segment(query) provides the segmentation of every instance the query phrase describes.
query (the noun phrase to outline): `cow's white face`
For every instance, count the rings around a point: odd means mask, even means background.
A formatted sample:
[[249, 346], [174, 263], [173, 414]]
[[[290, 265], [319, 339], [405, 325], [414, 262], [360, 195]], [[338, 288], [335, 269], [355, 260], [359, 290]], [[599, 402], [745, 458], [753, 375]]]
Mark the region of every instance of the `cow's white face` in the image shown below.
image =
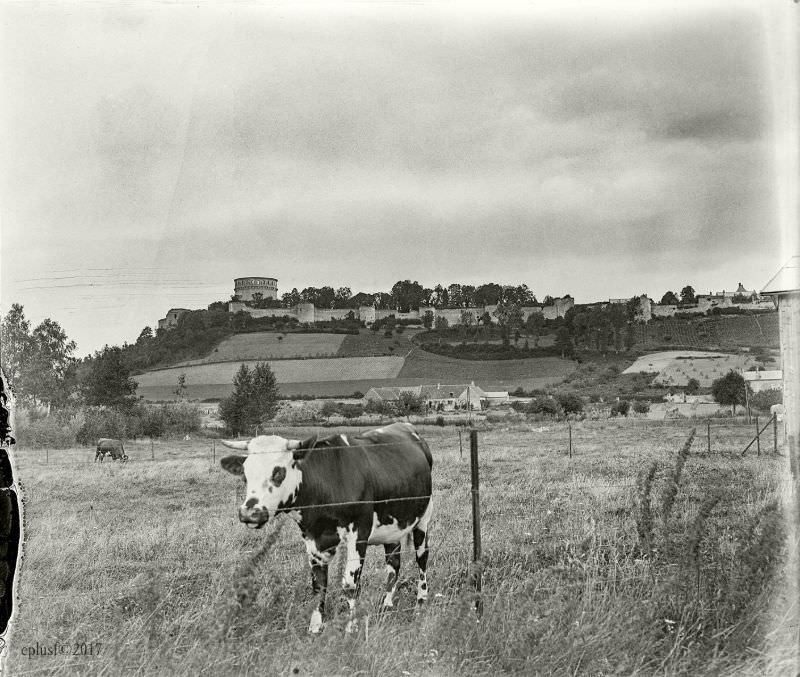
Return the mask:
[[250, 528], [262, 528], [278, 508], [290, 506], [297, 495], [303, 476], [290, 446], [294, 447], [299, 443], [276, 436], [257, 436], [248, 443], [222, 443], [235, 448], [246, 449], [249, 454], [228, 456], [221, 459], [221, 467], [234, 474], [243, 475], [246, 481], [246, 494], [244, 502], [239, 508], [239, 519]]

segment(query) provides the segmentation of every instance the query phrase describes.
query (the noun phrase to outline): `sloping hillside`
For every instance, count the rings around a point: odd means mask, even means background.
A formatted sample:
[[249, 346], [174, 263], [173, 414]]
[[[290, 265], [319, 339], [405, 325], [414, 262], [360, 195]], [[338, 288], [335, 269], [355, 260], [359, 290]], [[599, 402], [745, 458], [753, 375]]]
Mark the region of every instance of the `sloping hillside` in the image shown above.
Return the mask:
[[778, 317], [777, 312], [752, 315], [726, 315], [685, 319], [666, 318], [652, 321], [645, 325], [636, 325], [635, 349], [651, 350], [655, 347], [708, 348], [779, 347]]

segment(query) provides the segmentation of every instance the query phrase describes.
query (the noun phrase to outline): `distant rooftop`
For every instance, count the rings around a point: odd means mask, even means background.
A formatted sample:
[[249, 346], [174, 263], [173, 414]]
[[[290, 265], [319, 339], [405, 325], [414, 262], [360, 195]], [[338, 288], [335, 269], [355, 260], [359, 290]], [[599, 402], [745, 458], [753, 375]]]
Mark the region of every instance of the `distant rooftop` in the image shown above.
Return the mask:
[[800, 255], [793, 255], [766, 285], [761, 292], [763, 294], [775, 294], [785, 292], [800, 291]]

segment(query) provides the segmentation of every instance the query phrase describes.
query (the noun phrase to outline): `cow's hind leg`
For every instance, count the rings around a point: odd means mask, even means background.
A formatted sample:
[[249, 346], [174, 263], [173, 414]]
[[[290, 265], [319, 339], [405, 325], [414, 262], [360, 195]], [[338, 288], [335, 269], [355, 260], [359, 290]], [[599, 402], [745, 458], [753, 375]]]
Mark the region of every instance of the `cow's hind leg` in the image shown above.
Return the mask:
[[399, 571], [401, 563], [401, 542], [394, 544], [385, 544], [386, 574], [387, 574], [386, 587], [386, 592], [381, 609], [393, 608], [394, 604], [393, 599], [397, 589], [399, 575]]
[[348, 602], [350, 616], [345, 629], [347, 633], [353, 632], [357, 627], [355, 615], [357, 597], [360, 590], [360, 579], [367, 547], [367, 541], [370, 529], [360, 530], [352, 524], [345, 528], [340, 530], [340, 536], [346, 545], [346, 559], [342, 581], [342, 586]]
[[309, 563], [311, 568], [312, 590], [317, 600], [317, 605], [312, 613], [309, 628], [310, 633], [317, 634], [322, 630], [328, 577], [328, 569], [330, 561], [335, 553], [336, 545], [330, 546], [324, 550], [320, 550], [314, 538], [306, 538], [305, 540]]
[[417, 603], [421, 604], [427, 600], [428, 594], [427, 574], [426, 574], [429, 550], [428, 540], [429, 526], [432, 513], [432, 500], [429, 499], [429, 503], [416, 527], [412, 531], [412, 536], [416, 559], [418, 565], [420, 570], [417, 588]]

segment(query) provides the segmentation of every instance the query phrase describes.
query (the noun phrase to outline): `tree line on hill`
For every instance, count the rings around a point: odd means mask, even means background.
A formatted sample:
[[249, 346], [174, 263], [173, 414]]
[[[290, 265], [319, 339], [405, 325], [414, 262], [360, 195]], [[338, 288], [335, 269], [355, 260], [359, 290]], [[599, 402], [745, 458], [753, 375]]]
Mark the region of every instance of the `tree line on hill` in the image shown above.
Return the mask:
[[[527, 285], [503, 285], [496, 283], [473, 285], [455, 283], [447, 285], [437, 284], [433, 287], [425, 287], [416, 281], [402, 280], [395, 283], [388, 293], [383, 291], [353, 293], [350, 287], [307, 287], [299, 291], [295, 288], [281, 295], [281, 300], [266, 298], [260, 293], [253, 294], [253, 300], [246, 303], [257, 308], [291, 308], [301, 303], [311, 303], [320, 308], [345, 309], [356, 309], [362, 306], [374, 306], [378, 309], [393, 310], [404, 313], [424, 307], [448, 308], [480, 307], [502, 303], [515, 303], [521, 306], [545, 306], [554, 304], [554, 298], [548, 295], [540, 303]], [[240, 301], [239, 296], [233, 295], [231, 301]]]

